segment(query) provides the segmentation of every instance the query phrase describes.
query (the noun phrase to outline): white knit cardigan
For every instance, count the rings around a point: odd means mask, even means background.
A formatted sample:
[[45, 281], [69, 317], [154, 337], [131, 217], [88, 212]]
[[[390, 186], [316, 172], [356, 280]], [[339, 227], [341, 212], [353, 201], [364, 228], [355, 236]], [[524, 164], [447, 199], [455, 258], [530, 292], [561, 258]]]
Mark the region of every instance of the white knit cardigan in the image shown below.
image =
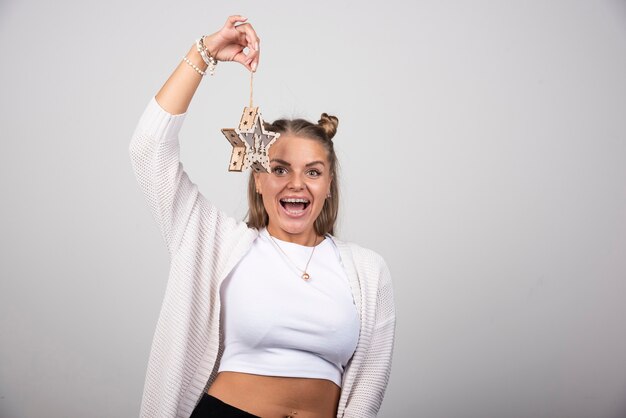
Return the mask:
[[[186, 114], [170, 115], [152, 98], [141, 118], [129, 146], [132, 165], [138, 181], [165, 241], [170, 257], [170, 273], [150, 353], [141, 407], [141, 417], [189, 417], [203, 393], [216, 377], [223, 348], [220, 324], [220, 284], [247, 252], [259, 232], [228, 216], [211, 204], [189, 178], [179, 160], [178, 134]], [[342, 263], [348, 275], [356, 306], [360, 314], [360, 333], [356, 349], [344, 372], [337, 417], [375, 417], [381, 405], [390, 373], [395, 331], [395, 312], [391, 279], [385, 261], [374, 252], [332, 237], [340, 251]]]

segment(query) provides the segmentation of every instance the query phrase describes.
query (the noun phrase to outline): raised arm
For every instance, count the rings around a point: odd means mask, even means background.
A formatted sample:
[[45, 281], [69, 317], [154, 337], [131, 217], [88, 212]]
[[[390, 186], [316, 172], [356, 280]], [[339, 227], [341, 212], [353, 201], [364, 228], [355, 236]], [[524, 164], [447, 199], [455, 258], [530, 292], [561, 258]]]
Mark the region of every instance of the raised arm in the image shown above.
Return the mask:
[[[140, 119], [129, 146], [131, 161], [136, 177], [161, 232], [170, 255], [177, 251], [189, 220], [194, 212], [198, 212], [205, 201], [201, 197], [197, 186], [190, 180], [179, 159], [179, 148], [178, 134], [184, 120], [187, 108], [202, 78], [201, 74], [207, 67], [194, 44], [185, 58], [191, 63], [183, 60], [165, 83], [156, 96], [152, 98]], [[234, 61], [242, 64], [252, 71], [256, 69], [259, 57], [258, 39], [252, 26], [246, 23], [235, 25], [247, 19], [240, 16], [231, 16], [222, 29], [212, 35], [204, 37], [204, 44], [208, 49], [210, 54], [219, 61]]]

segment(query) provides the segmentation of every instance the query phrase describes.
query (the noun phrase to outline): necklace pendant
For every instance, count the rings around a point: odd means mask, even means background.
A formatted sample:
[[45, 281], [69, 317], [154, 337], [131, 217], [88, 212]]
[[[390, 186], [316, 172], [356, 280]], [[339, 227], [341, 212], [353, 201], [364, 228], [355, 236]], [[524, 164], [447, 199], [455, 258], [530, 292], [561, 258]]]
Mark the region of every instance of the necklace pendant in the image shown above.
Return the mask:
[[308, 273], [304, 272], [301, 277], [302, 277], [303, 280], [308, 281], [310, 277], [310, 275]]

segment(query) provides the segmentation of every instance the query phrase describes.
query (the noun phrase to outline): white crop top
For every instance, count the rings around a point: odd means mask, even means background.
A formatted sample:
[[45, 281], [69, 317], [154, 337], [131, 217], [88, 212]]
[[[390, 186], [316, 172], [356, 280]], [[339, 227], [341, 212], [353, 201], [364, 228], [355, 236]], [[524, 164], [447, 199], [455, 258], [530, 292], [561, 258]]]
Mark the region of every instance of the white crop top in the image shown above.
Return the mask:
[[[341, 387], [343, 369], [355, 351], [359, 335], [360, 322], [346, 273], [342, 265], [338, 250], [330, 238], [324, 239], [316, 248], [307, 270], [310, 275], [308, 282], [302, 279], [301, 274], [275, 246], [268, 234], [267, 229], [263, 229], [247, 254], [223, 282], [220, 289], [222, 305], [221, 316], [224, 339], [224, 350], [218, 371], [232, 371], [273, 376], [315, 378], [328, 379]], [[312, 248], [274, 239], [296, 266], [303, 268], [310, 256]]]

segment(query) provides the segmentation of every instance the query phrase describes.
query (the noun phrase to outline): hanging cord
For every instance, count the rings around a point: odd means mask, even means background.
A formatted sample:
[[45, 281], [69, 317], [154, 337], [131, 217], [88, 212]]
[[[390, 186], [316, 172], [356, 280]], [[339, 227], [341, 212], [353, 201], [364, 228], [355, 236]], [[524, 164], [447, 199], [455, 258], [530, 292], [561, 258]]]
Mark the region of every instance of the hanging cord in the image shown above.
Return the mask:
[[250, 94], [249, 107], [252, 108], [253, 106], [253, 78], [254, 72], [251, 71], [250, 74]]

